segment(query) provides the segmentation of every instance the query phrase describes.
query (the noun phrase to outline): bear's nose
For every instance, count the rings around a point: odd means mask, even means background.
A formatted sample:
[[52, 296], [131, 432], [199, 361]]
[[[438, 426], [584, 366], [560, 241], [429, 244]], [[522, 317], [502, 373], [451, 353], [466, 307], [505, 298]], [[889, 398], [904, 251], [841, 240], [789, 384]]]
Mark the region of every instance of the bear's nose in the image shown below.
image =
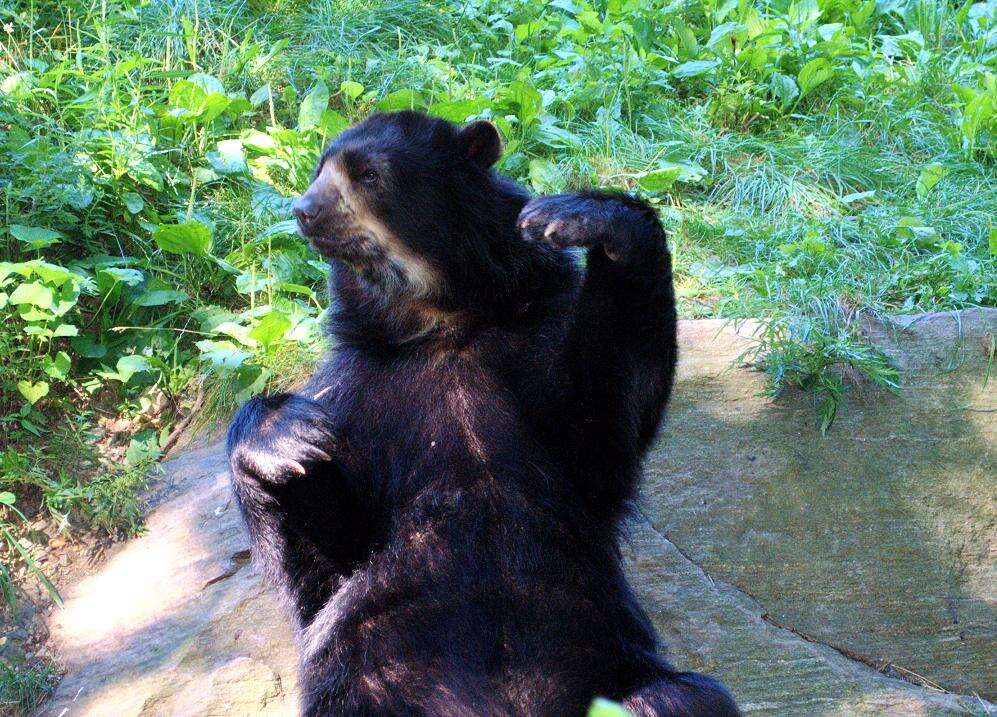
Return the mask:
[[297, 219], [302, 230], [308, 230], [315, 222], [320, 212], [320, 205], [312, 198], [305, 195], [296, 199], [293, 204], [292, 210]]

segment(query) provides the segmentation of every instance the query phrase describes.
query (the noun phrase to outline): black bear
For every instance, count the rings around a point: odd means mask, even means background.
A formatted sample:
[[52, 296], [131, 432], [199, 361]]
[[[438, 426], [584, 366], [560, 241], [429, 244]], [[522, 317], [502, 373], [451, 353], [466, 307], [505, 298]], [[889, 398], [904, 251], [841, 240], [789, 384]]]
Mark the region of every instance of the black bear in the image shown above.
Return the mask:
[[[258, 562], [288, 600], [297, 621], [303, 715], [582, 715], [596, 695], [619, 700], [636, 715], [736, 715], [739, 711], [721, 683], [700, 674], [675, 671], [658, 653], [657, 635], [622, 574], [618, 543], [646, 451], [670, 393], [676, 356], [676, 321], [669, 255], [663, 230], [652, 208], [632, 197], [589, 192], [535, 198], [493, 170], [502, 142], [493, 125], [479, 121], [462, 128], [417, 112], [377, 114], [339, 135], [323, 153], [311, 186], [294, 204], [300, 230], [331, 265], [330, 352], [300, 393], [255, 398], [240, 409], [229, 430], [228, 447], [234, 487]], [[586, 269], [582, 271], [566, 247], [587, 249]]]

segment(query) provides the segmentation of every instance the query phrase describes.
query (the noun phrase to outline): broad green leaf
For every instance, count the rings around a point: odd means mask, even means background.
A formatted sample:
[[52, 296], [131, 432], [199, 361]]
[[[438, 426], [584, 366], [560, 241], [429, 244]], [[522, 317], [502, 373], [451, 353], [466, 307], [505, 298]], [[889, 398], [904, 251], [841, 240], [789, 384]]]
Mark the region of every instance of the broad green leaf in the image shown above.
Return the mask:
[[921, 171], [916, 184], [916, 193], [918, 198], [923, 200], [937, 184], [938, 182], [948, 174], [948, 169], [938, 163], [934, 163], [926, 166]]
[[56, 290], [56, 302], [52, 309], [54, 316], [60, 317], [66, 314], [76, 306], [81, 293], [79, 288], [71, 284], [64, 284]]
[[634, 34], [634, 38], [638, 47], [645, 52], [650, 52], [654, 49], [654, 45], [657, 34], [653, 21], [648, 17], [636, 17], [633, 24]]
[[[53, 332], [51, 329], [39, 324], [28, 324], [22, 328], [24, 334], [31, 336], [37, 336], [45, 338], [53, 338]], [[29, 309], [27, 312], [22, 311], [21, 316], [26, 321], [46, 320], [52, 317], [42, 313], [38, 316], [28, 316], [27, 314], [34, 310]]]
[[248, 327], [233, 321], [227, 321], [216, 326], [214, 330], [219, 333], [225, 334], [235, 339], [244, 345], [254, 347], [258, 344], [255, 339], [250, 335], [251, 329]]
[[461, 123], [466, 121], [469, 117], [479, 115], [492, 104], [489, 100], [482, 98], [477, 99], [438, 103], [434, 104], [429, 110], [429, 114], [453, 122]]
[[598, 13], [592, 10], [583, 10], [576, 13], [575, 17], [583, 26], [594, 34], [599, 34], [603, 32], [605, 27]]
[[243, 364], [238, 367], [232, 384], [235, 400], [239, 402], [245, 401], [262, 391], [272, 372], [260, 366], [249, 364]]
[[990, 229], [988, 237], [988, 244], [989, 250], [991, 255], [997, 256], [997, 227], [995, 227]]
[[77, 326], [68, 324], [61, 324], [55, 328], [53, 332], [53, 337], [74, 337], [79, 335], [79, 331]]
[[817, 0], [795, 0], [790, 6], [787, 13], [789, 22], [803, 32], [813, 26], [821, 16], [821, 11]]
[[525, 82], [517, 80], [509, 84], [507, 91], [507, 96], [517, 107], [516, 115], [521, 125], [526, 126], [531, 124], [537, 119], [542, 108], [542, 96], [533, 86]]
[[259, 152], [269, 153], [272, 150], [277, 147], [277, 142], [268, 134], [255, 130], [251, 129], [243, 132], [241, 136], [242, 142], [244, 146]]
[[680, 20], [676, 18], [673, 22], [673, 26], [675, 30], [686, 56], [697, 54], [699, 48], [696, 36], [693, 30]]
[[721, 60], [716, 59], [710, 60], [696, 60], [685, 62], [677, 66], [673, 69], [671, 74], [675, 77], [680, 78], [686, 78], [693, 77], [708, 73], [715, 69], [721, 64]]
[[48, 376], [57, 380], [63, 380], [68, 376], [72, 363], [68, 354], [63, 351], [59, 351], [53, 359], [50, 359], [44, 370]]
[[356, 100], [364, 91], [364, 87], [361, 83], [353, 81], [343, 81], [340, 85], [340, 92], [352, 101]]
[[596, 698], [592, 703], [587, 713], [587, 717], [633, 717], [631, 712], [618, 703], [602, 698]]
[[[535, 139], [545, 146], [555, 150], [576, 149], [581, 146], [581, 137], [555, 124], [553, 116], [547, 115], [542, 120], [535, 133]], [[512, 154], [508, 147], [505, 152], [507, 156]]]
[[8, 491], [0, 492], [0, 504], [2, 504], [10, 506], [15, 504], [16, 500], [16, 495]]
[[383, 112], [422, 109], [425, 105], [425, 101], [421, 93], [416, 90], [409, 88], [405, 88], [390, 93], [376, 103], [377, 109]]
[[101, 358], [107, 354], [107, 348], [97, 342], [89, 336], [85, 334], [70, 339], [70, 344], [75, 352], [81, 356], [87, 358]]
[[26, 282], [18, 285], [10, 295], [9, 299], [9, 303], [13, 305], [19, 305], [26, 304], [35, 306], [41, 309], [50, 309], [54, 303], [54, 293], [50, 287], [38, 282]]
[[79, 275], [63, 267], [39, 260], [12, 265], [15, 271], [26, 277], [36, 275], [45, 282], [51, 285], [60, 286], [68, 282], [76, 284], [85, 283]]
[[250, 104], [254, 107], [258, 107], [270, 101], [272, 96], [270, 83], [269, 83], [262, 86], [251, 95], [249, 99]]
[[260, 238], [282, 234], [286, 234], [293, 235], [297, 233], [297, 220], [291, 219], [274, 223], [260, 233]]
[[329, 90], [325, 83], [320, 80], [302, 102], [299, 109], [298, 130], [306, 130], [314, 128], [319, 124], [323, 113], [327, 109], [329, 101]]
[[30, 405], [34, 405], [37, 401], [46, 396], [49, 392], [49, 382], [41, 381], [33, 383], [25, 380], [17, 382], [17, 388], [19, 392], [27, 401]]
[[307, 286], [290, 282], [282, 282], [277, 286], [280, 290], [303, 295], [309, 297], [313, 297], [316, 295], [314, 290]]
[[555, 163], [543, 158], [534, 158], [529, 161], [529, 176], [531, 185], [536, 192], [543, 194], [555, 193], [565, 188], [566, 179]]
[[207, 305], [196, 309], [191, 312], [191, 316], [195, 321], [199, 322], [201, 331], [208, 332], [213, 332], [216, 327], [227, 321], [233, 321], [238, 318], [235, 314], [219, 306]]
[[712, 48], [733, 34], [743, 30], [744, 26], [734, 22], [726, 22], [714, 28], [706, 44], [707, 47]]
[[334, 136], [338, 134], [349, 126], [349, 121], [339, 113], [333, 110], [327, 110], [322, 113], [318, 128], [321, 132], [328, 137]]
[[961, 127], [965, 140], [972, 146], [975, 142], [977, 135], [982, 127], [986, 127], [990, 122], [991, 118], [997, 116], [997, 92], [991, 90], [977, 95], [969, 101], [963, 111], [963, 116]]
[[869, 190], [867, 191], [852, 193], [841, 197], [840, 200], [843, 204], [849, 204], [871, 198], [876, 194], [876, 190]]
[[799, 95], [800, 91], [795, 80], [791, 77], [777, 72], [773, 74], [770, 80], [770, 87], [773, 95], [779, 99], [781, 109], [784, 110], [791, 106]]
[[[47, 338], [51, 338], [53, 334], [51, 330], [43, 326], [35, 324], [29, 324], [23, 327], [23, 334], [31, 336], [37, 336]], [[36, 320], [42, 320], [47, 318], [44, 314]], [[35, 319], [25, 318], [26, 321], [35, 320]], [[22, 319], [24, 316], [22, 313]]]
[[37, 227], [20, 225], [15, 224], [9, 226], [10, 233], [20, 241], [25, 243], [34, 249], [39, 249], [56, 243], [60, 243], [64, 235], [57, 231], [41, 227]]
[[670, 189], [681, 173], [681, 170], [677, 167], [672, 167], [651, 171], [638, 178], [638, 185], [646, 191], [654, 193], [666, 191]]
[[160, 444], [155, 430], [145, 430], [132, 437], [125, 454], [125, 461], [127, 466], [134, 466], [146, 461], [154, 459], [158, 457], [160, 453]]
[[184, 254], [207, 255], [210, 251], [212, 244], [211, 231], [207, 226], [195, 220], [178, 224], [159, 224], [152, 234], [154, 240], [161, 249], [169, 253]]
[[253, 268], [251, 268], [242, 272], [236, 277], [235, 286], [238, 292], [246, 294], [263, 291], [269, 288], [275, 283], [276, 277], [270, 276]]
[[516, 39], [520, 42], [533, 35], [539, 32], [544, 28], [545, 24], [542, 20], [535, 20], [533, 21], [519, 24], [514, 27], [514, 32]]
[[917, 240], [920, 242], [932, 240], [937, 236], [937, 232], [934, 227], [927, 225], [921, 217], [909, 216], [904, 216], [899, 220], [895, 229], [895, 233], [898, 237]]
[[187, 81], [198, 86], [208, 94], [225, 94], [224, 86], [221, 81], [214, 76], [202, 73], [196, 73], [188, 76]]
[[693, 162], [661, 162], [659, 167], [638, 177], [638, 185], [647, 192], [661, 192], [669, 190], [676, 181], [689, 182], [697, 182], [702, 180], [707, 174], [706, 170]]
[[144, 280], [144, 275], [140, 270], [118, 267], [109, 267], [98, 271], [98, 280], [107, 275], [111, 280], [107, 282], [103, 282], [106, 286], [110, 286], [117, 282], [120, 282], [129, 286], [136, 286]]
[[193, 76], [188, 80], [182, 80], [176, 83], [171, 90], [169, 102], [171, 108], [170, 115], [184, 121], [197, 120], [205, 124], [210, 123], [224, 112], [231, 105], [231, 100], [223, 92], [205, 88], [217, 88], [220, 83], [206, 75]]
[[186, 293], [179, 291], [167, 289], [156, 289], [154, 290], [147, 290], [134, 300], [133, 304], [143, 307], [150, 307], [161, 306], [170, 303], [180, 303], [190, 298]]
[[121, 356], [116, 363], [116, 370], [112, 372], [101, 371], [96, 373], [104, 378], [111, 380], [116, 380], [126, 384], [137, 373], [145, 371], [149, 371], [153, 369], [152, 365], [147, 357], [139, 354]]
[[262, 317], [255, 327], [249, 332], [249, 337], [253, 339], [266, 348], [276, 341], [282, 338], [287, 330], [292, 326], [292, 322], [282, 313], [272, 309], [269, 313]]
[[246, 166], [246, 161], [241, 140], [235, 139], [218, 141], [216, 151], [210, 151], [206, 153], [206, 158], [215, 170], [223, 174], [231, 174], [243, 171]]
[[681, 172], [678, 179], [682, 182], [691, 183], [702, 181], [708, 174], [707, 170], [696, 163], [691, 161], [684, 161], [672, 163], [662, 163], [663, 169], [673, 164], [680, 168]]
[[830, 62], [824, 58], [816, 58], [806, 63], [799, 73], [798, 82], [800, 89], [800, 99], [804, 98], [820, 85], [830, 79], [834, 74], [834, 69]]
[[[877, 4], [876, 0], [866, 0], [866, 2], [859, 4], [857, 8], [851, 12], [851, 24], [858, 28], [864, 27], [874, 12]], [[966, 7], [970, 7], [970, 3], [966, 3]]]
[[193, 176], [196, 182], [197, 183], [203, 185], [212, 183], [220, 179], [220, 175], [213, 169], [209, 167], [197, 167], [194, 171]]
[[246, 360], [250, 357], [249, 353], [240, 349], [230, 341], [201, 340], [195, 344], [201, 351], [200, 359], [210, 364], [213, 369], [222, 371], [236, 369]]
[[126, 207], [131, 214], [137, 214], [143, 210], [145, 203], [141, 195], [133, 192], [128, 192], [122, 195], [122, 199]]
[[264, 218], [271, 214], [290, 216], [293, 208], [293, 197], [286, 197], [282, 195], [271, 185], [259, 183], [253, 185], [252, 196], [252, 209], [257, 218]]

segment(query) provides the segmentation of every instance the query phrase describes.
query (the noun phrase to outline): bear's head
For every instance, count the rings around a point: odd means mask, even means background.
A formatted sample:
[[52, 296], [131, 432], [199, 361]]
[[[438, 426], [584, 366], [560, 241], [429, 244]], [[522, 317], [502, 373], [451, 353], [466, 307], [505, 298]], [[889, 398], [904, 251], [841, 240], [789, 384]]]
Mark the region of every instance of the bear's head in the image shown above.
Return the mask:
[[494, 125], [483, 120], [462, 127], [416, 112], [378, 113], [339, 134], [323, 152], [310, 187], [293, 205], [300, 231], [327, 260], [346, 267], [370, 288], [388, 294], [431, 300], [454, 292], [460, 284], [482, 280], [482, 267], [501, 260], [502, 247], [515, 240], [515, 218], [528, 195], [515, 185], [500, 178], [491, 168], [501, 155], [501, 139]]

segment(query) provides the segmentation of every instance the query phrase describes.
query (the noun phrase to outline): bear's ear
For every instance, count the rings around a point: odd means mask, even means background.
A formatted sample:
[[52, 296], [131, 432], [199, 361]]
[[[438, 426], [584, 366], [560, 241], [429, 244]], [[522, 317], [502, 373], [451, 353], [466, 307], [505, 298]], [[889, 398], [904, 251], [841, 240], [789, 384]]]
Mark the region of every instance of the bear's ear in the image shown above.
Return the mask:
[[481, 166], [487, 168], [494, 164], [501, 157], [502, 147], [502, 141], [497, 129], [493, 124], [487, 121], [481, 120], [472, 123], [463, 128], [458, 135], [460, 144], [463, 154]]

